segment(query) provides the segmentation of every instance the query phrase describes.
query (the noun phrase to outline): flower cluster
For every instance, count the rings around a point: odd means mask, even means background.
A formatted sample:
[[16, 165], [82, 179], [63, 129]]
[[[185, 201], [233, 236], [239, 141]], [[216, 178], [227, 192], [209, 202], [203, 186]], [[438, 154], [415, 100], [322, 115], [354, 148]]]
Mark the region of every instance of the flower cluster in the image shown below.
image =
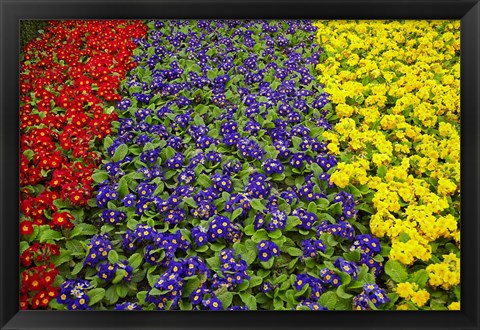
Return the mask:
[[[72, 215], [69, 209], [87, 208], [94, 191], [92, 175], [101, 162], [101, 153], [98, 152], [102, 139], [111, 134], [111, 122], [117, 119], [117, 114], [107, 107], [109, 102], [120, 100], [119, 90], [121, 79], [137, 64], [130, 58], [136, 45], [131, 38], [144, 36], [145, 26], [139, 21], [77, 21], [51, 21], [40, 37], [24, 46], [21, 63], [20, 86], [20, 182], [21, 194], [20, 199], [22, 240], [32, 243], [40, 230], [32, 227], [48, 224], [51, 228], [60, 231], [73, 228], [73, 220], [80, 220], [81, 214]], [[44, 297], [40, 306], [37, 298], [31, 301], [34, 308], [46, 306]]]
[[[56, 22], [27, 50], [22, 76], [22, 178], [21, 261], [23, 266], [21, 300], [22, 308], [137, 310], [293, 310], [458, 309], [460, 273], [458, 225], [459, 139], [458, 128], [458, 34], [455, 22], [315, 22], [304, 20], [261, 21], [245, 20], [155, 20], [144, 22], [116, 21]], [[41, 52], [48, 45], [54, 52]]]
[[280, 251], [278, 247], [275, 243], [268, 241], [262, 240], [264, 241], [259, 242], [257, 246], [258, 250], [259, 258], [259, 260], [265, 262], [269, 260], [271, 258], [280, 255]]
[[381, 289], [375, 284], [365, 284], [362, 292], [353, 299], [354, 310], [365, 310], [370, 309], [373, 307], [369, 304], [373, 304], [375, 308], [380, 306], [380, 305], [388, 302], [391, 300], [387, 296], [385, 290]]
[[[329, 182], [343, 188], [350, 187], [353, 194], [367, 197], [359, 208], [368, 213], [370, 232], [390, 245], [388, 257], [416, 270], [421, 267], [434, 278], [430, 284], [432, 289], [452, 290], [458, 283], [459, 271], [436, 272], [432, 269], [443, 267], [439, 255], [459, 252], [460, 182], [460, 21], [319, 21], [314, 24], [318, 27], [317, 36], [325, 50], [323, 60], [317, 66], [319, 77], [330, 97], [335, 116], [331, 122], [334, 128], [323, 135], [329, 142], [327, 148], [332, 154], [341, 155], [335, 171], [329, 176]], [[441, 294], [448, 301], [453, 298], [452, 291]], [[348, 210], [344, 210], [344, 216], [348, 218]], [[401, 308], [413, 307], [405, 304]], [[431, 305], [436, 310], [439, 305]]]
[[88, 253], [83, 263], [84, 265], [95, 266], [101, 261], [106, 260], [108, 256], [108, 253], [112, 250], [113, 246], [111, 242], [108, 234], [104, 234], [102, 235], [96, 235], [91, 238], [87, 248], [89, 248]]
[[321, 239], [308, 239], [302, 241], [302, 245], [303, 255], [305, 258], [316, 257], [318, 252], [318, 251], [325, 252], [326, 248], [326, 246]]
[[295, 289], [299, 291], [303, 289], [308, 284], [310, 291], [310, 296], [308, 297], [301, 296], [298, 300], [304, 300], [317, 302], [321, 296], [326, 290], [322, 280], [312, 276], [308, 274], [300, 274], [296, 276], [294, 284]]
[[247, 273], [247, 265], [245, 261], [239, 255], [239, 261], [236, 260], [233, 249], [229, 249], [220, 251], [220, 273], [215, 273], [212, 278], [212, 288], [217, 289], [221, 287], [225, 287], [229, 289], [227, 290], [233, 291], [236, 285], [240, 284], [245, 280], [249, 280], [250, 277]]
[[[20, 309], [28, 309], [30, 302], [32, 309], [42, 308], [46, 308], [52, 299], [56, 297], [58, 293], [58, 287], [54, 286], [54, 281], [59, 272], [52, 263], [40, 266], [32, 267], [22, 273], [20, 297]], [[29, 301], [29, 292], [34, 294], [33, 298]]]
[[89, 281], [80, 279], [74, 280], [67, 280], [60, 286], [60, 290], [57, 297], [57, 302], [66, 306], [67, 304], [68, 310], [90, 310], [89, 303], [90, 299], [88, 294], [88, 290], [90, 287]]

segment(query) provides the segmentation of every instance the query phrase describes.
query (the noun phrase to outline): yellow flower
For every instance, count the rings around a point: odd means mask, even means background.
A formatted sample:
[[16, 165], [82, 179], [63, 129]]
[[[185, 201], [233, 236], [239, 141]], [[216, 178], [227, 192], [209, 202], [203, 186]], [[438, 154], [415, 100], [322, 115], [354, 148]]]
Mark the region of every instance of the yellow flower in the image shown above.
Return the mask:
[[336, 113], [339, 117], [351, 117], [354, 112], [354, 111], [353, 107], [343, 103], [339, 104], [335, 107]]
[[460, 310], [460, 302], [452, 302], [449, 306], [448, 304], [448, 309], [451, 310]]
[[457, 189], [457, 185], [453, 183], [453, 182], [449, 180], [444, 178], [440, 178], [438, 181], [438, 183], [437, 190], [440, 195], [444, 196], [453, 194]]
[[443, 262], [435, 264], [428, 265], [426, 268], [429, 276], [429, 283], [432, 287], [436, 287], [440, 286], [445, 289], [448, 289], [459, 284], [460, 282], [460, 260], [455, 254], [451, 253], [451, 254], [442, 256], [444, 257]]
[[409, 282], [404, 282], [406, 283], [399, 283], [396, 288], [395, 290], [398, 295], [402, 298], [409, 300], [415, 292], [413, 286], [413, 284]]
[[411, 300], [414, 303], [418, 306], [421, 307], [425, 305], [429, 299], [430, 298], [430, 294], [426, 290], [422, 289], [414, 293], [413, 294]]
[[398, 305], [396, 308], [396, 310], [409, 310], [409, 306], [406, 304], [400, 304], [402, 305]]
[[330, 183], [335, 185], [341, 188], [345, 188], [348, 185], [349, 181], [349, 176], [344, 173], [340, 171], [337, 171], [333, 173], [330, 178]]

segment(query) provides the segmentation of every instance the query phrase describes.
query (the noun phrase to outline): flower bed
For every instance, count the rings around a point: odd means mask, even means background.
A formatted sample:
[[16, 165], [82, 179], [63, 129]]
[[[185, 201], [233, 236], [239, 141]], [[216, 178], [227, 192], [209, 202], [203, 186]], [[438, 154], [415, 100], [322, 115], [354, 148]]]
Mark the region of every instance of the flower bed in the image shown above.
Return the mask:
[[324, 60], [317, 67], [320, 81], [325, 84], [335, 111], [335, 125], [333, 130], [323, 135], [330, 140], [328, 149], [339, 157], [340, 161], [330, 180], [341, 188], [348, 187], [360, 197], [358, 209], [365, 212], [372, 233], [390, 245], [389, 259], [397, 261], [401, 276], [391, 276], [390, 286], [401, 298], [397, 304], [397, 309], [459, 309], [460, 261], [459, 257], [460, 179], [460, 38], [459, 21], [399, 21], [331, 22], [322, 21], [317, 23], [318, 28], [317, 39], [325, 47]]
[[20, 152], [21, 220], [20, 224], [21, 242], [20, 248], [22, 269], [21, 308], [47, 307], [58, 292], [58, 285], [63, 282], [63, 276], [56, 277], [59, 272], [57, 267], [70, 261], [76, 249], [72, 246], [61, 244], [62, 251], [57, 243], [75, 234], [87, 235], [96, 228], [90, 225], [81, 225], [78, 229], [73, 227], [85, 218], [89, 199], [93, 197], [92, 172], [100, 164], [101, 158], [98, 148], [103, 138], [111, 133], [111, 121], [118, 119], [112, 107], [107, 109], [108, 102], [119, 101], [118, 87], [126, 72], [136, 66], [130, 55], [136, 46], [130, 39], [144, 35], [143, 25], [139, 22], [107, 21], [51, 21], [45, 33], [25, 47], [21, 68], [20, 83], [21, 96], [20, 119], [21, 139]]
[[[389, 301], [385, 291], [374, 283], [383, 270], [380, 242], [356, 227], [354, 196], [329, 184], [329, 172], [336, 164], [336, 159], [328, 153], [321, 133], [331, 128], [326, 120], [328, 97], [313, 76], [320, 49], [314, 41], [315, 29], [310, 22], [174, 21], [149, 23], [148, 40], [141, 40], [135, 53], [139, 66], [131, 72], [124, 86], [129, 95], [118, 103], [119, 116], [115, 139], [106, 139], [108, 156], [102, 168], [91, 177], [98, 183], [97, 204], [101, 210], [93, 223], [102, 225], [100, 233], [91, 238], [84, 258], [79, 261], [72, 275], [83, 274], [91, 299], [81, 304], [71, 296], [57, 300], [71, 309], [102, 308], [131, 309], [278, 309], [365, 309], [376, 308]], [[82, 280], [64, 283], [65, 293]]]
[[459, 34], [457, 22], [437, 21], [388, 22], [310, 21], [169, 20], [165, 21], [74, 21], [52, 22], [43, 36], [27, 46], [21, 73], [22, 298], [22, 307], [64, 310], [292, 310], [459, 309]]

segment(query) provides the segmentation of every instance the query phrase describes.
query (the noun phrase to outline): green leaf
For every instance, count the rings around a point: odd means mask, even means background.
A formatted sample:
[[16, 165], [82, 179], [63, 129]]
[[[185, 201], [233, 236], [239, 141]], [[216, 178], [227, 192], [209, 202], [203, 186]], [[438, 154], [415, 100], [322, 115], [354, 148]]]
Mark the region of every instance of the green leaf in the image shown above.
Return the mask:
[[77, 240], [70, 240], [72, 241], [67, 241], [65, 246], [67, 250], [71, 252], [72, 255], [77, 256], [83, 256], [85, 252], [83, 245]]
[[268, 240], [268, 234], [264, 229], [260, 229], [253, 234], [252, 239], [253, 242], [258, 243], [263, 240]]
[[216, 70], [209, 70], [207, 73], [207, 75], [208, 79], [212, 81], [217, 77], [217, 73]]
[[294, 136], [293, 136], [291, 140], [292, 140], [293, 147], [298, 150], [301, 143], [302, 143], [302, 139], [300, 137]]
[[180, 310], [192, 310], [192, 303], [188, 301], [182, 300], [180, 300], [179, 303]]
[[93, 174], [92, 173], [92, 178], [95, 182], [99, 183], [103, 183], [104, 181], [108, 179], [108, 177], [109, 177], [107, 173], [103, 171], [99, 171], [101, 172], [97, 172]]
[[281, 230], [277, 228], [275, 231], [271, 232], [268, 233], [268, 236], [273, 239], [277, 239], [281, 237], [282, 236], [282, 232]]
[[83, 262], [80, 262], [76, 264], [71, 273], [72, 275], [76, 275], [77, 274], [82, 270], [83, 266]]
[[121, 161], [124, 159], [128, 152], [128, 146], [125, 144], [120, 144], [122, 145], [118, 146], [112, 158], [113, 161], [116, 162]]
[[205, 125], [205, 123], [201, 116], [196, 116], [195, 115], [194, 120], [195, 125]]
[[320, 213], [319, 215], [318, 213], [318, 218], [322, 220], [327, 220], [331, 223], [335, 224], [336, 222], [335, 218], [330, 215], [331, 214], [325, 213]]
[[249, 282], [250, 284], [250, 288], [256, 287], [257, 286], [263, 283], [263, 278], [259, 276], [255, 275], [252, 275]]
[[127, 272], [123, 269], [117, 269], [116, 272], [116, 274], [112, 281], [114, 284], [118, 283], [124, 279]]
[[189, 206], [193, 208], [197, 208], [198, 206], [194, 199], [192, 197], [188, 197], [188, 198], [183, 199], [183, 202]]
[[271, 269], [274, 263], [274, 257], [271, 257], [268, 261], [264, 262], [262, 261], [260, 262], [263, 267], [263, 268], [267, 269]]
[[231, 292], [227, 291], [217, 295], [217, 297], [222, 303], [222, 308], [224, 309], [228, 308], [231, 304], [233, 299], [233, 293]]
[[323, 210], [327, 209], [330, 203], [328, 200], [329, 199], [322, 198], [318, 198], [320, 199], [317, 199], [316, 203], [318, 208], [322, 209]]
[[361, 204], [360, 203], [357, 207], [358, 210], [365, 211], [366, 213], [373, 214], [373, 208], [367, 204], [365, 203]]
[[275, 173], [273, 174], [272, 175], [272, 180], [277, 181], [282, 181], [284, 180], [286, 176], [285, 177], [285, 173], [277, 174], [279, 173]]
[[247, 252], [242, 254], [242, 258], [246, 261], [247, 265], [248, 265], [252, 264], [255, 260], [257, 256], [257, 251], [255, 250], [248, 250]]
[[210, 187], [212, 184], [211, 180], [210, 179], [206, 174], [202, 174], [197, 178], [197, 182], [201, 187], [206, 188]]
[[300, 258], [293, 258], [289, 263], [287, 267], [289, 269], [290, 269], [294, 268], [299, 259]]
[[409, 241], [410, 240], [410, 236], [406, 233], [405, 232], [401, 232], [399, 235], [399, 238], [400, 242], [405, 243]]
[[287, 249], [288, 254], [295, 257], [298, 257], [303, 255], [303, 251], [300, 249], [293, 247], [291, 247]]
[[220, 268], [220, 261], [218, 257], [215, 256], [207, 259], [206, 260], [207, 264], [211, 267], [212, 270], [219, 270]]
[[337, 310], [352, 310], [352, 300], [350, 299], [343, 299], [339, 298], [337, 302], [334, 309]]
[[60, 209], [67, 208], [71, 208], [70, 203], [69, 205], [68, 201], [62, 201], [61, 199], [57, 199], [53, 201], [53, 203], [56, 207]]
[[[254, 225], [251, 224], [251, 225], [246, 226], [244, 229], [244, 234], [249, 235], [247, 236], [251, 236], [256, 232], [255, 230]], [[236, 210], [240, 210], [241, 213], [241, 209], [238, 209]]]
[[345, 292], [345, 285], [341, 284], [337, 289], [336, 293], [338, 297], [345, 299], [349, 299], [354, 296]]
[[25, 150], [23, 153], [23, 155], [27, 157], [30, 162], [32, 160], [34, 155], [34, 151], [29, 149], [30, 150]]
[[327, 291], [321, 295], [318, 301], [320, 305], [326, 307], [330, 310], [334, 310], [338, 300], [336, 293], [332, 291]]
[[106, 293], [105, 289], [101, 288], [96, 288], [91, 290], [87, 293], [89, 297], [89, 306], [91, 306], [100, 301], [104, 298]]
[[48, 229], [40, 233], [39, 239], [40, 243], [43, 243], [47, 241], [56, 240], [54, 241], [60, 240], [64, 238], [61, 232], [50, 229]]
[[405, 282], [408, 276], [408, 274], [406, 270], [405, 271], [405, 266], [398, 261], [396, 260], [388, 260], [384, 266], [385, 272], [388, 275], [392, 278], [392, 280], [398, 283]]
[[327, 211], [331, 214], [338, 215], [342, 214], [342, 204], [340, 203], [335, 203], [331, 205], [327, 208]]
[[253, 209], [260, 211], [263, 211], [265, 208], [260, 199], [253, 199], [250, 201], [250, 205], [251, 205]]
[[150, 295], [155, 296], [163, 295], [171, 291], [169, 290], [160, 290], [156, 288], [152, 288], [149, 292]]
[[244, 280], [243, 282], [238, 285], [235, 289], [236, 292], [239, 292], [244, 291], [249, 288], [249, 282], [248, 280]]
[[314, 172], [314, 176], [317, 178], [323, 173], [323, 169], [316, 163], [312, 163], [310, 166], [313, 172]]
[[108, 254], [108, 259], [110, 263], [114, 264], [118, 262], [119, 261], [119, 257], [117, 252], [114, 250], [110, 250]]
[[71, 252], [67, 250], [61, 249], [59, 255], [53, 256], [50, 257], [50, 261], [57, 267], [71, 260], [72, 260], [72, 254]]
[[216, 244], [211, 244], [210, 247], [212, 251], [217, 251], [215, 252], [223, 250], [225, 248], [225, 244], [221, 243], [214, 243]]
[[119, 181], [117, 191], [119, 195], [120, 198], [124, 198], [129, 192], [129, 189], [127, 181], [125, 177], [122, 177]]
[[284, 310], [284, 304], [285, 304], [283, 300], [278, 297], [276, 297], [273, 302], [274, 310]]
[[285, 231], [289, 231], [296, 227], [298, 225], [302, 223], [302, 222], [299, 217], [293, 216], [289, 216], [288, 215], [286, 224], [285, 229]]
[[[236, 209], [235, 209], [232, 215], [232, 219], [230, 220], [234, 220], [242, 213], [243, 209], [242, 208], [238, 208]], [[252, 227], [253, 229], [253, 225], [251, 225]]]
[[359, 262], [360, 260], [361, 252], [360, 254], [360, 249], [356, 249], [354, 250], [343, 254], [345, 260], [350, 261]]
[[53, 300], [50, 300], [48, 307], [52, 309], [53, 310], [67, 310], [67, 306], [62, 304], [58, 303], [56, 299], [51, 299]]
[[206, 252], [209, 248], [209, 246], [208, 245], [204, 245], [200, 247], [198, 247], [194, 250], [197, 252]]
[[128, 258], [129, 265], [134, 269], [137, 269], [140, 265], [141, 264], [143, 259], [141, 255], [138, 253], [136, 253], [134, 254]]
[[145, 303], [145, 299], [147, 294], [147, 291], [139, 291], [141, 292], [137, 292], [136, 297], [140, 305], [144, 304]]
[[129, 219], [127, 222], [127, 228], [132, 229], [130, 230], [134, 230], [138, 223], [138, 221], [134, 219]]
[[421, 269], [410, 275], [408, 282], [416, 283], [420, 286], [418, 287], [424, 288], [426, 285], [429, 279], [429, 277], [428, 273], [425, 269]]
[[257, 310], [257, 304], [256, 299], [254, 296], [247, 292], [242, 292], [241, 291], [240, 296], [243, 302], [247, 305], [249, 310]]
[[119, 297], [116, 291], [116, 286], [112, 285], [106, 290], [105, 297], [107, 300], [109, 304], [114, 304], [118, 301]]
[[197, 277], [198, 278], [193, 278], [186, 281], [186, 282], [183, 286], [182, 292], [182, 296], [186, 296], [185, 297], [189, 295], [194, 291], [199, 288], [199, 287], [201, 283], [200, 279]]
[[24, 241], [21, 241], [20, 244], [20, 254], [22, 254], [25, 250], [29, 248], [29, 243]]
[[104, 142], [103, 146], [105, 150], [113, 144], [113, 140], [110, 136], [106, 136], [104, 139]]
[[116, 291], [117, 295], [121, 298], [125, 298], [127, 295], [129, 291], [128, 287], [125, 283], [121, 283], [116, 285]]
[[78, 224], [72, 229], [70, 233], [69, 238], [73, 238], [80, 235], [84, 236], [88, 236], [97, 234], [98, 233], [98, 229], [93, 225], [84, 223], [79, 223], [81, 224]]
[[377, 176], [381, 178], [384, 178], [387, 172], [387, 170], [386, 166], [382, 165], [377, 168]]
[[307, 211], [311, 213], [315, 213], [316, 215], [317, 211], [317, 207], [316, 203], [312, 201], [312, 202], [309, 203]]

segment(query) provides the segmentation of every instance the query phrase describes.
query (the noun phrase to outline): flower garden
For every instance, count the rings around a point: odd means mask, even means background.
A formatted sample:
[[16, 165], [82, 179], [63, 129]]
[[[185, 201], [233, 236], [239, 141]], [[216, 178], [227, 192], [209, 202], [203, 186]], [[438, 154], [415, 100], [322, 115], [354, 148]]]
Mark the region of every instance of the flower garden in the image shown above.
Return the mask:
[[83, 310], [460, 310], [460, 21], [272, 21], [213, 20], [89, 21], [50, 21], [43, 32], [23, 48], [20, 75], [20, 239], [20, 309]]

